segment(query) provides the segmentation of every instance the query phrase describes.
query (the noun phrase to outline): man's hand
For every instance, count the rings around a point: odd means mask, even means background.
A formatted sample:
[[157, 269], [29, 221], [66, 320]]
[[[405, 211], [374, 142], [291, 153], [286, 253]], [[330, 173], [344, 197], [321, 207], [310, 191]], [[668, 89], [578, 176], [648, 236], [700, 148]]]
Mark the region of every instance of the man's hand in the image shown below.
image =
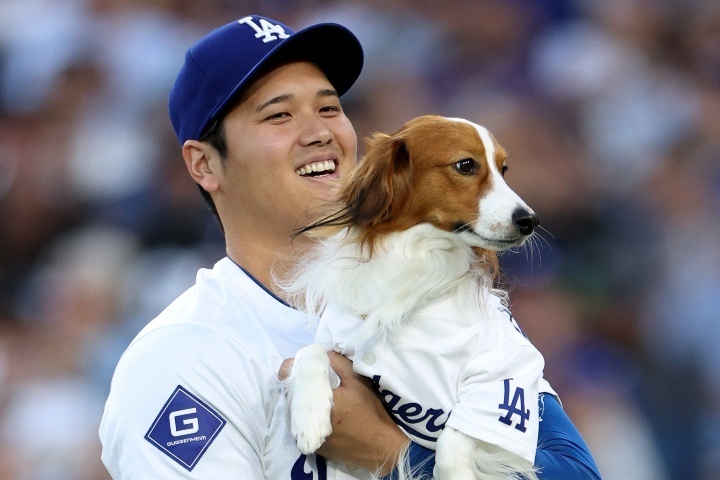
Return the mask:
[[[363, 468], [383, 476], [389, 474], [395, 466], [400, 455], [409, 443], [409, 439], [392, 420], [384, 408], [369, 379], [355, 373], [352, 369], [352, 364], [346, 357], [330, 351], [329, 356], [333, 370], [337, 373], [341, 380], [340, 386], [333, 391], [334, 404], [331, 415], [333, 431], [317, 453], [333, 461]], [[288, 376], [292, 368], [292, 358], [284, 361], [279, 373], [281, 379]]]

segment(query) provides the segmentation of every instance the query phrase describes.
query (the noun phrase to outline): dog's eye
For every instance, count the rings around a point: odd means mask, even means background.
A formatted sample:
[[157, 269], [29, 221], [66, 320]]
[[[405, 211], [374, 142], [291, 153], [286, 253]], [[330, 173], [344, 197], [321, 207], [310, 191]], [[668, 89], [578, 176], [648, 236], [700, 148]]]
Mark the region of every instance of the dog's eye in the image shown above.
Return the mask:
[[454, 166], [458, 172], [464, 175], [471, 175], [476, 173], [476, 165], [475, 161], [471, 158], [466, 158], [455, 163]]
[[508, 170], [509, 167], [507, 165], [503, 165], [501, 168], [501, 175], [504, 176]]

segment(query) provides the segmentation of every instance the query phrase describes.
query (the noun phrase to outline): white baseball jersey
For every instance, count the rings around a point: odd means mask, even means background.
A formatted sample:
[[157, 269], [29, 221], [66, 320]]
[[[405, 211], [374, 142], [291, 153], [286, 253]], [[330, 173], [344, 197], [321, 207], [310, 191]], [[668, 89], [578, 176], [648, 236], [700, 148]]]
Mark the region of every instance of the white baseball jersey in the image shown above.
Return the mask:
[[367, 472], [354, 469], [352, 477], [320, 456], [302, 456], [289, 432], [285, 398], [276, 375], [282, 360], [294, 356], [298, 349], [312, 341], [314, 333], [308, 329], [308, 318], [302, 313], [286, 305], [264, 289], [227, 257], [210, 269], [199, 270], [195, 284], [141, 331], [126, 350], [116, 369], [99, 432], [103, 447], [102, 460], [114, 479], [224, 479], [321, 480], [347, 478], [370, 478]]
[[538, 392], [555, 393], [543, 378], [544, 360], [541, 354], [527, 339], [509, 312], [494, 295], [488, 295], [487, 314], [470, 323], [453, 300], [445, 300], [414, 313], [407, 323], [383, 340], [376, 338], [356, 343], [362, 320], [355, 315], [328, 307], [323, 314], [318, 330], [316, 341], [353, 359], [354, 371], [372, 379], [388, 410], [412, 440], [433, 450], [445, 424], [470, 436], [498, 446], [518, 455], [533, 465], [538, 435]]

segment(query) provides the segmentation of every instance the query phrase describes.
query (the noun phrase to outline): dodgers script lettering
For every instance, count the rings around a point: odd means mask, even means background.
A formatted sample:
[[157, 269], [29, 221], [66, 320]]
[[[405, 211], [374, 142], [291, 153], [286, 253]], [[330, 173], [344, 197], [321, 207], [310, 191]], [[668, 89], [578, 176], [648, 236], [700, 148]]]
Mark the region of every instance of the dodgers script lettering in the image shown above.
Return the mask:
[[381, 375], [376, 375], [372, 379], [375, 387], [378, 392], [388, 411], [393, 417], [396, 423], [409, 433], [423, 439], [431, 441], [437, 441], [436, 436], [431, 436], [422, 433], [411, 427], [411, 425], [423, 424], [426, 430], [431, 434], [435, 434], [441, 431], [444, 427], [450, 415], [443, 410], [435, 408], [425, 408], [418, 403], [410, 402], [403, 402], [402, 397], [385, 388], [381, 387], [380, 383]]

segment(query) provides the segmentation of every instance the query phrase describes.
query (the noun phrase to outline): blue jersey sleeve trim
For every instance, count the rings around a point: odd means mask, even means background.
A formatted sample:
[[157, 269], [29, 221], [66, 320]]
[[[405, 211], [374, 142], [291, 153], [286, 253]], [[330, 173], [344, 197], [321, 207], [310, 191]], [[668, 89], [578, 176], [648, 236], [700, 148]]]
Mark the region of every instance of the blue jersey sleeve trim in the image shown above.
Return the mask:
[[553, 395], [541, 394], [539, 398], [540, 423], [539, 428], [538, 446], [534, 465], [538, 468], [538, 476], [540, 480], [602, 480], [598, 468], [585, 442], [576, 428], [561, 406], [558, 400]]

